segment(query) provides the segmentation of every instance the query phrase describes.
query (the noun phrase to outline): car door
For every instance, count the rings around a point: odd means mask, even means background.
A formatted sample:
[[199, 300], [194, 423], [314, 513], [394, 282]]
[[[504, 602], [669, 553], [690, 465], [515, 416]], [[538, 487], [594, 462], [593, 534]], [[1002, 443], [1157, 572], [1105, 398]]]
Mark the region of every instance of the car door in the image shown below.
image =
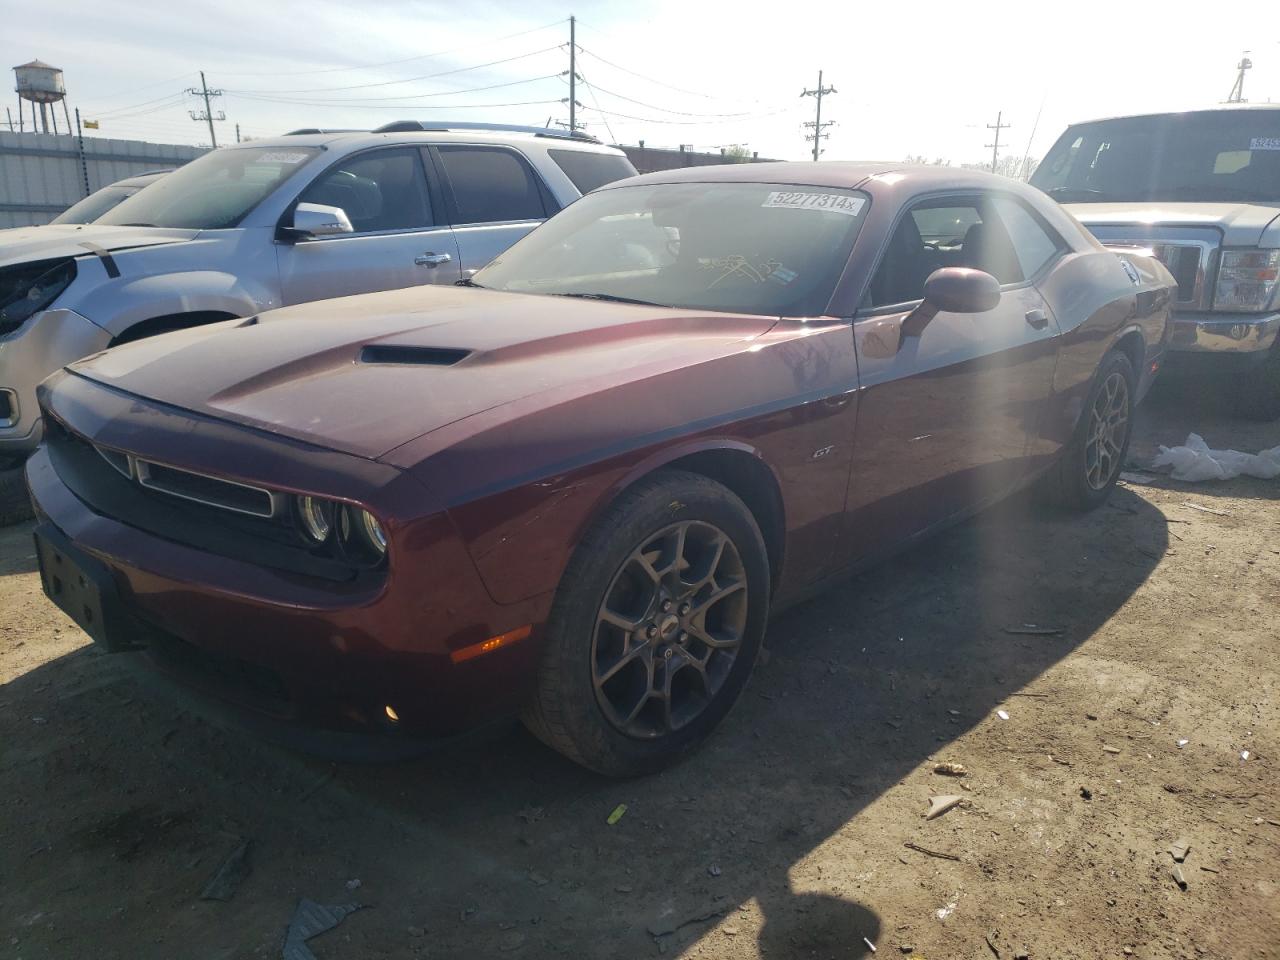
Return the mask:
[[429, 149], [441, 176], [450, 217], [461, 256], [461, 275], [469, 276], [488, 263], [557, 210], [555, 201], [524, 156], [512, 148], [494, 145], [442, 144]]
[[434, 283], [452, 283], [460, 278], [458, 248], [450, 227], [436, 213], [441, 204], [438, 193], [430, 189], [420, 150], [414, 146], [377, 148], [345, 157], [321, 173], [299, 196], [298, 201], [342, 208], [353, 226], [353, 232], [280, 243], [276, 249], [285, 304]]
[[[851, 559], [858, 560], [1007, 494], [1028, 469], [1028, 446], [1049, 396], [1056, 359], [1056, 325], [1034, 283], [1036, 253], [1022, 257], [991, 195], [965, 194], [918, 198], [904, 210], [883, 253], [854, 326], [861, 387], [857, 428], [848, 500]], [[934, 270], [950, 266], [976, 267], [994, 275], [1001, 284], [1001, 298], [994, 310], [973, 314], [938, 312], [918, 336], [901, 336], [902, 323], [920, 304], [925, 280]]]

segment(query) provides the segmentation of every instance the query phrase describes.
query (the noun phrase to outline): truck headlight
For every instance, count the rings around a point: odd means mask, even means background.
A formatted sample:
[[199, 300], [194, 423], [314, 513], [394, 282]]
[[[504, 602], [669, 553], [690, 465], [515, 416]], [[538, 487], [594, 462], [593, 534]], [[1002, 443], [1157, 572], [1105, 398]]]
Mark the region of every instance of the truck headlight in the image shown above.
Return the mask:
[[76, 274], [75, 260], [62, 260], [25, 264], [0, 270], [0, 336], [14, 331], [34, 314], [47, 308], [69, 286]]
[[1280, 274], [1280, 250], [1227, 250], [1222, 253], [1214, 299], [1214, 308], [1218, 310], [1235, 311], [1261, 311], [1266, 309], [1272, 301]]

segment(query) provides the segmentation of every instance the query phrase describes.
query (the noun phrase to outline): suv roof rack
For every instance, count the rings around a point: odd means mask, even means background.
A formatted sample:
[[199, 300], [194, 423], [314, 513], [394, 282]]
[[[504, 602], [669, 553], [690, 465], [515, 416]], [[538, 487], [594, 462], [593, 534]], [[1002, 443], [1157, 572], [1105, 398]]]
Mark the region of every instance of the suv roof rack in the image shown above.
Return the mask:
[[281, 135], [284, 136], [330, 134], [356, 132], [365, 132], [356, 128], [331, 128], [310, 127], [296, 129]]
[[534, 136], [561, 139], [570, 139], [588, 143], [600, 143], [597, 138], [581, 131], [572, 131], [554, 128], [481, 122], [456, 122], [409, 120], [400, 120], [391, 122], [374, 129], [373, 133], [414, 132], [447, 132], [457, 130], [467, 130], [528, 133]]

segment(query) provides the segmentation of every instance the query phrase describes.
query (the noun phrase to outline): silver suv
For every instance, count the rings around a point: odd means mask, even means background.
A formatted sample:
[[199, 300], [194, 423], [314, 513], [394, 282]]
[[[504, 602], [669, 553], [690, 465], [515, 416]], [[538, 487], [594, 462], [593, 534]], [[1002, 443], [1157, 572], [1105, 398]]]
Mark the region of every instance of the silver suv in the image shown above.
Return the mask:
[[625, 154], [585, 136], [538, 128], [453, 124], [435, 126], [406, 120], [369, 132], [307, 131], [215, 150], [185, 165], [86, 225], [48, 225], [0, 232], [0, 461], [18, 461], [38, 445], [42, 433], [34, 389], [44, 377], [69, 362], [122, 342], [190, 326], [255, 314], [282, 305], [429, 283], [451, 284], [469, 276], [546, 218], [597, 186], [636, 174]]

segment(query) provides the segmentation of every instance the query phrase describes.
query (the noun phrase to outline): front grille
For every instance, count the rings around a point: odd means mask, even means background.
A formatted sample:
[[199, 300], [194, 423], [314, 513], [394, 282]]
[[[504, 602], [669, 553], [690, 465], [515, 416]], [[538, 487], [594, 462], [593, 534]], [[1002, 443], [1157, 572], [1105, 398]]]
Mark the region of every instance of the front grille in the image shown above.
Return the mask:
[[[118, 451], [94, 445], [53, 417], [46, 418], [47, 451], [56, 473], [73, 494], [94, 512], [172, 542], [285, 572], [328, 581], [337, 589], [348, 589], [356, 594], [367, 590], [383, 576], [382, 572], [362, 569], [338, 557], [321, 555], [302, 542], [293, 524], [284, 516], [267, 517], [230, 509], [226, 506], [141, 484], [137, 469], [145, 462]], [[202, 475], [176, 471], [185, 475], [179, 478], [164, 474], [160, 482], [183, 484]]]
[[1199, 245], [1171, 243], [1156, 243], [1152, 245], [1154, 254], [1166, 267], [1173, 276], [1177, 284], [1177, 292], [1176, 303], [1199, 305], [1203, 294], [1203, 282], [1207, 256], [1207, 250]]

